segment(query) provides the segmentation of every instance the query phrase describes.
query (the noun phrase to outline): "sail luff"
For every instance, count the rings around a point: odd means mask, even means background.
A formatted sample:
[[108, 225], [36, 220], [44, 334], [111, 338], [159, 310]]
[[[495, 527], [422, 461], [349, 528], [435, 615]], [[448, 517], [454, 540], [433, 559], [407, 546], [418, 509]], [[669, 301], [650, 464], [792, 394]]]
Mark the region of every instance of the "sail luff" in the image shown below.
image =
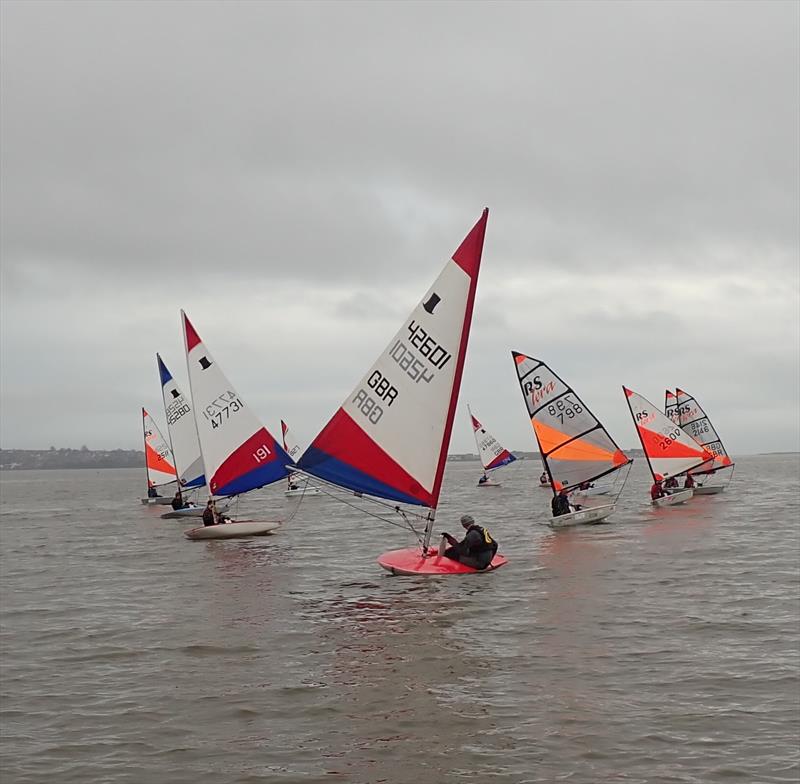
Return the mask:
[[[676, 407], [680, 427], [702, 447], [714, 455], [714, 461], [710, 468], [711, 472], [732, 466], [733, 464], [716, 429], [708, 416], [695, 397], [678, 388], [676, 392]], [[691, 408], [690, 403], [693, 403], [699, 416], [691, 416], [695, 413]], [[708, 433], [712, 436], [707, 440], [703, 437], [704, 433]]]
[[[488, 208], [484, 208], [481, 217], [476, 225], [453, 256], [453, 260], [461, 267], [459, 257], [462, 253], [472, 255], [471, 259], [464, 261], [470, 266], [474, 266], [473, 274], [466, 270], [470, 280], [464, 319], [462, 325], [461, 338], [455, 374], [451, 392], [451, 398], [445, 426], [444, 434], [440, 448], [439, 461], [433, 487], [431, 508], [436, 509], [438, 503], [452, 430], [461, 383], [474, 306], [475, 297], [488, 217]], [[469, 243], [475, 243], [475, 248], [464, 247]]]

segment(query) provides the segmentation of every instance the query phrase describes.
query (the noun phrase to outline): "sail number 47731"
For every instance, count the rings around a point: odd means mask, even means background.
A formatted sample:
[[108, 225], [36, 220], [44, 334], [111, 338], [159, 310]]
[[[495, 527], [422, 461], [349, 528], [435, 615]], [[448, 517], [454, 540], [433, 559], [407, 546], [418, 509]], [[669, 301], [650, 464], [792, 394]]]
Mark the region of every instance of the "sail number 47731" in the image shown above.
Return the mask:
[[206, 405], [202, 412], [204, 416], [211, 424], [212, 430], [221, 426], [235, 413], [242, 409], [243, 405], [234, 392], [230, 391], [226, 391], [216, 398], [210, 404]]

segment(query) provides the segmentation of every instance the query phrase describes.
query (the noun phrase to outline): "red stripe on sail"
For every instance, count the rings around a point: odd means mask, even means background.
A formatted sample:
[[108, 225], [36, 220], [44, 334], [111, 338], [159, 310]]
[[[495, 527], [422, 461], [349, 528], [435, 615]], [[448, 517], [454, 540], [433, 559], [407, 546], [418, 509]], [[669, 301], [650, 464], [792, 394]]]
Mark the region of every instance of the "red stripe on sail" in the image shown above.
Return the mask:
[[176, 469], [149, 444], [146, 444], [146, 461], [147, 467], [153, 470], [157, 470], [167, 474], [176, 475]]
[[344, 410], [340, 408], [315, 440], [312, 446], [330, 456], [380, 482], [397, 490], [401, 493], [418, 499], [428, 506], [434, 506], [432, 494], [428, 491], [368, 436]]
[[677, 441], [667, 444], [667, 438], [663, 434], [652, 431], [640, 426], [637, 426], [645, 452], [650, 458], [695, 458], [699, 460], [710, 459], [714, 457], [704, 449], [696, 449]]
[[[220, 487], [224, 487], [241, 476], [263, 466], [268, 465], [278, 459], [279, 453], [275, 439], [271, 435], [266, 429], [262, 427], [235, 450], [232, 454], [227, 457], [214, 474], [212, 492]], [[256, 455], [257, 450], [262, 447], [266, 447], [270, 454], [265, 458], [259, 459]]]
[[471, 277], [475, 276], [480, 265], [488, 215], [488, 208], [486, 208], [478, 221], [452, 256], [453, 260]]
[[196, 346], [202, 342], [193, 326], [189, 320], [185, 313], [183, 313], [187, 353], [189, 352]]

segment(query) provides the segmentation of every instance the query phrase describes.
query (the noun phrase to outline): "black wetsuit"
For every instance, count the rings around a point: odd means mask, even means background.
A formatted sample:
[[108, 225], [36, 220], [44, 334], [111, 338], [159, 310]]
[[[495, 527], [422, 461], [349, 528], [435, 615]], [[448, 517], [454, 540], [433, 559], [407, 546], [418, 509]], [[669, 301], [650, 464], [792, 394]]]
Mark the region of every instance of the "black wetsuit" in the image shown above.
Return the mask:
[[570, 505], [567, 497], [559, 494], [554, 497], [551, 502], [551, 506], [553, 517], [555, 517], [570, 513], [571, 511]]
[[180, 498], [174, 497], [171, 503], [173, 510], [178, 510], [186, 508], [190, 505], [185, 502]]
[[214, 510], [208, 506], [204, 509], [202, 517], [204, 526], [212, 526], [216, 524]]
[[498, 546], [487, 530], [473, 523], [467, 530], [467, 534], [461, 542], [457, 542], [445, 550], [444, 556], [460, 562], [465, 565], [482, 570], [489, 566], [497, 550]]

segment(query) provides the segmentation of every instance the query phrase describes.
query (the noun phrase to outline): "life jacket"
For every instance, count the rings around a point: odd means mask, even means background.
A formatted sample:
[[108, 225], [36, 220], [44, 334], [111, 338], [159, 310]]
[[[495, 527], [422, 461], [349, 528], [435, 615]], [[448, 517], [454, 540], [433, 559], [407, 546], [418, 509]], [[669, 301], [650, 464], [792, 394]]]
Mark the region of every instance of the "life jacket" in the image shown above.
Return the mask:
[[470, 548], [470, 555], [476, 555], [490, 550], [494, 552], [497, 550], [498, 545], [492, 537], [487, 529], [473, 523], [467, 530], [469, 532], [476, 529], [481, 535], [481, 543], [477, 549]]

